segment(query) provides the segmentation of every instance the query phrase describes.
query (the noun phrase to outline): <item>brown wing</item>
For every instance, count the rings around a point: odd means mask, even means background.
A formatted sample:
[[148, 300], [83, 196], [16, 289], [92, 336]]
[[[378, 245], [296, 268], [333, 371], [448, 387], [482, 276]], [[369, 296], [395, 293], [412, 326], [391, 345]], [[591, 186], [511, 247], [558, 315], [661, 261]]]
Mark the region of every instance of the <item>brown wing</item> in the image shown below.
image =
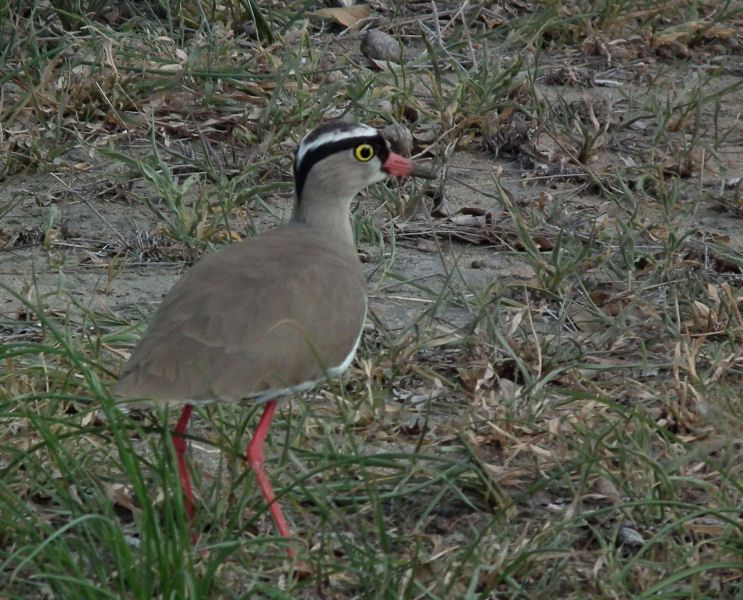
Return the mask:
[[290, 387], [322, 378], [325, 370], [340, 365], [354, 349], [363, 326], [366, 310], [366, 286], [355, 250], [341, 251], [316, 234], [295, 227], [280, 229], [231, 246], [205, 258], [188, 271], [167, 295], [123, 370], [113, 393], [128, 398], [151, 398], [157, 402], [223, 400], [238, 400], [266, 390]]

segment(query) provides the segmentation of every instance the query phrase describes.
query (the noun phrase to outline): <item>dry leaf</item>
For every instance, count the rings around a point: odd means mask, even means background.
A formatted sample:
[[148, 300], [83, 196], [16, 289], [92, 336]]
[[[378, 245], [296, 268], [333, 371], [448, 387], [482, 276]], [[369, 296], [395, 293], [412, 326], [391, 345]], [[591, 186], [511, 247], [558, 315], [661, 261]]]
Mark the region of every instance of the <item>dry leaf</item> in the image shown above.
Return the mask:
[[401, 69], [403, 67], [397, 63], [390, 60], [370, 59], [373, 64], [381, 71]]
[[370, 16], [370, 7], [367, 5], [355, 5], [348, 7], [325, 8], [312, 11], [310, 15], [334, 20], [345, 27], [350, 27], [359, 21]]
[[470, 392], [475, 393], [481, 389], [491, 387], [495, 373], [492, 364], [486, 360], [475, 360], [464, 366], [457, 369], [458, 374], [463, 385]]
[[133, 487], [121, 484], [106, 484], [104, 488], [107, 498], [111, 501], [127, 509], [135, 515], [141, 514], [141, 508], [133, 493]]
[[604, 477], [599, 477], [594, 481], [593, 486], [598, 494], [615, 503], [619, 503], [621, 500], [621, 494], [614, 484], [608, 479]]
[[685, 523], [685, 528], [693, 532], [698, 535], [702, 535], [717, 536], [722, 534], [726, 526], [724, 522], [718, 519], [702, 517], [689, 522]]

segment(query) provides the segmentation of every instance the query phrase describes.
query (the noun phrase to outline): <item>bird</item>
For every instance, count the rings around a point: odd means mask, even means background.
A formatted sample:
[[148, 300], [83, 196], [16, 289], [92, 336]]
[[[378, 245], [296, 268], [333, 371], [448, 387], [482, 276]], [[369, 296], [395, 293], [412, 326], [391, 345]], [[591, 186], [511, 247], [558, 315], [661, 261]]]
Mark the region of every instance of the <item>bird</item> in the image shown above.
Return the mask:
[[[293, 537], [264, 468], [264, 442], [280, 399], [306, 391], [348, 369], [361, 340], [367, 309], [366, 281], [356, 247], [349, 215], [351, 202], [365, 187], [391, 177], [411, 176], [433, 178], [436, 174], [419, 164], [394, 152], [379, 130], [368, 125], [331, 120], [305, 135], [296, 149], [293, 165], [295, 192], [292, 216], [288, 223], [208, 254], [189, 269], [166, 295], [123, 367], [113, 390], [114, 397], [128, 408], [152, 408], [167, 405], [183, 405], [172, 438], [185, 513], [192, 519], [195, 513], [195, 500], [186, 461], [187, 446], [185, 436], [194, 404], [251, 401], [265, 406], [245, 455], [281, 537]], [[285, 546], [290, 559], [296, 555], [289, 543]]]

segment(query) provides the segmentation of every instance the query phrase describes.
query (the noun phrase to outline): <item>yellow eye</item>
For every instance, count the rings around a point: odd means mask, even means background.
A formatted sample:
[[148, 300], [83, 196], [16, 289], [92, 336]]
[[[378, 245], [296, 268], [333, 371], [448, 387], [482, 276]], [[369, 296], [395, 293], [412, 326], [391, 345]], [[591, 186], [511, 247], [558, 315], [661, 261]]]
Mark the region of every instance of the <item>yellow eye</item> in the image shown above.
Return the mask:
[[358, 160], [362, 162], [366, 162], [372, 159], [374, 155], [374, 150], [372, 146], [368, 144], [364, 143], [359, 145], [355, 147], [354, 151], [354, 155]]

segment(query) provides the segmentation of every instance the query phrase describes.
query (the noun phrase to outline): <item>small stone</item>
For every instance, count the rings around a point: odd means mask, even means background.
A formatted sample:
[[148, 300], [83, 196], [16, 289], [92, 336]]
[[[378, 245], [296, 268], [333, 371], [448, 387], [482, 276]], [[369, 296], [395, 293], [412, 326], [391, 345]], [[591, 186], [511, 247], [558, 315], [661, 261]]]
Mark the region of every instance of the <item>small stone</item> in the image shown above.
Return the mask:
[[382, 132], [383, 136], [389, 141], [393, 151], [404, 156], [409, 156], [413, 145], [413, 135], [407, 127], [399, 124], [390, 124], [385, 127]]
[[363, 55], [372, 60], [395, 60], [399, 58], [401, 50], [397, 40], [392, 36], [384, 32], [377, 30], [370, 30], [361, 42], [360, 48]]
[[253, 21], [243, 21], [237, 28], [237, 33], [243, 33], [249, 38], [258, 38], [258, 31]]
[[645, 541], [643, 537], [634, 527], [624, 524], [618, 529], [617, 538], [620, 543], [626, 546], [637, 547], [644, 545]]

